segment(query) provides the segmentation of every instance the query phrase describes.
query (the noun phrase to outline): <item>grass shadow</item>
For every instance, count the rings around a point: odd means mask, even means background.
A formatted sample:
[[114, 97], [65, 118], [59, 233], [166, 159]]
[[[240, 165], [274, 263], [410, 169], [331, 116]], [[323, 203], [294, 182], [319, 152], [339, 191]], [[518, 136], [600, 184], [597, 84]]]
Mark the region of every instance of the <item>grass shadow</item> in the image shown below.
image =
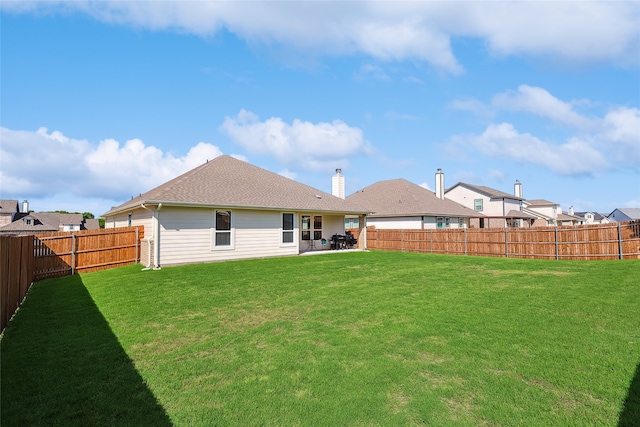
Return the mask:
[[171, 421], [140, 375], [90, 296], [79, 275], [38, 282], [32, 286], [23, 304], [5, 330], [0, 343], [1, 383], [1, 419], [3, 425], [87, 426], [91, 425], [172, 426]]
[[619, 417], [618, 427], [635, 427], [640, 426], [640, 362], [636, 369], [635, 374], [630, 384], [629, 390]]

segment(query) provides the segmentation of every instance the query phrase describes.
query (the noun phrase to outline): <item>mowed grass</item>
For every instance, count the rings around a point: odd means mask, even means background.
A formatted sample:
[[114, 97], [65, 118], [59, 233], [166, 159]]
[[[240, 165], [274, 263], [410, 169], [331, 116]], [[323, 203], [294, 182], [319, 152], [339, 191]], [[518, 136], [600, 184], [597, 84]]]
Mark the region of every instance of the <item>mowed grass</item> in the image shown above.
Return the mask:
[[134, 266], [36, 283], [2, 337], [2, 426], [36, 425], [275, 426], [530, 425], [636, 425], [640, 417], [640, 261], [574, 262], [500, 259], [383, 252], [369, 252], [228, 262], [167, 268], [146, 272]]

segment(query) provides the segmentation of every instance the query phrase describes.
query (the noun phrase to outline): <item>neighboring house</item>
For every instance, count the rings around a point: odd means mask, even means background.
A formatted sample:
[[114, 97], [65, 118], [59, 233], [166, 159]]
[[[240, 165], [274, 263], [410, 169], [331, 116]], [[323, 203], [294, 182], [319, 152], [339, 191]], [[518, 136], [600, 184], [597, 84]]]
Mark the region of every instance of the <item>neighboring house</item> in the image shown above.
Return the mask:
[[18, 218], [9, 224], [0, 228], [0, 234], [23, 235], [51, 232], [84, 230], [93, 229], [99, 229], [99, 225], [98, 220], [92, 219], [84, 219], [82, 214], [40, 213], [21, 213], [15, 216]]
[[[222, 155], [105, 213], [105, 228], [142, 225], [144, 229], [141, 260], [149, 267], [238, 259], [293, 255], [312, 249], [329, 249], [329, 244], [323, 244], [323, 239], [327, 241], [335, 234], [344, 234], [344, 215], [355, 215], [362, 218], [362, 225], [367, 212], [342, 199], [229, 156]], [[361, 244], [365, 242], [366, 236], [363, 229], [359, 239]]]
[[606, 224], [611, 222], [606, 216], [596, 212], [574, 212], [574, 216], [581, 218], [583, 224]]
[[451, 200], [437, 197], [432, 191], [403, 179], [394, 179], [375, 183], [347, 197], [346, 200], [354, 203], [371, 212], [366, 219], [366, 225], [384, 229], [424, 229], [447, 228], [469, 228], [470, 219], [484, 216]]
[[520, 183], [516, 182], [514, 195], [510, 194], [484, 186], [478, 186], [466, 183], [460, 182], [445, 191], [443, 196], [465, 207], [483, 215], [483, 217], [476, 218], [471, 221], [471, 226], [480, 228], [501, 227], [520, 227], [529, 226], [536, 220], [535, 216], [522, 211], [523, 200], [522, 195], [522, 188]]
[[640, 208], [617, 208], [608, 215], [608, 219], [613, 222], [625, 222], [637, 220], [640, 220]]
[[14, 221], [16, 214], [20, 212], [19, 205], [17, 200], [0, 200], [0, 227], [7, 225]]
[[558, 225], [558, 216], [561, 211], [559, 204], [542, 199], [526, 200], [523, 199], [522, 212], [526, 213], [536, 218], [530, 226], [554, 226]]

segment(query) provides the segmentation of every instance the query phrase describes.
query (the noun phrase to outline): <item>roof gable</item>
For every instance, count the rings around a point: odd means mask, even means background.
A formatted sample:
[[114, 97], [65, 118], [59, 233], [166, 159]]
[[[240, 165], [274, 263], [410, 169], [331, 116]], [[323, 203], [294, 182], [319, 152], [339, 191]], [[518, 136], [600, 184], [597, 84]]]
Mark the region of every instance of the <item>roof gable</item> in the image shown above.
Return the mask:
[[226, 155], [222, 155], [110, 210], [104, 215], [108, 215], [138, 207], [142, 204], [159, 204], [182, 206], [216, 206], [258, 209], [273, 209], [354, 213], [366, 213], [357, 207], [342, 199], [282, 176]]
[[[629, 218], [633, 220], [640, 219], [640, 208], [617, 208], [619, 209], [615, 209], [620, 212]], [[614, 211], [612, 213], [616, 211], [614, 209]]]
[[395, 216], [438, 215], [448, 216], [477, 217], [483, 215], [476, 212], [448, 199], [440, 199], [431, 191], [404, 179], [392, 179], [375, 183], [347, 197], [348, 201], [355, 203], [373, 212], [373, 217]]

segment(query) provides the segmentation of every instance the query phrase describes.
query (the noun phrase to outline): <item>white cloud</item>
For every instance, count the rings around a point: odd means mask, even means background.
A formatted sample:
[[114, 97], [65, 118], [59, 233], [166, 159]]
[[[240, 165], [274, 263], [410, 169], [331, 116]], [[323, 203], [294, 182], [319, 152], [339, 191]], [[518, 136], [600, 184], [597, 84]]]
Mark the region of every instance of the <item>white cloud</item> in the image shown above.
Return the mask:
[[549, 57], [566, 62], [591, 62], [598, 61], [638, 65], [640, 4], [636, 2], [403, 2], [287, 2], [139, 1], [133, 2], [111, 1], [96, 2], [75, 0], [64, 2], [2, 2], [2, 10], [12, 12], [51, 12], [73, 10], [81, 11], [100, 21], [153, 30], [167, 30], [209, 37], [225, 29], [252, 44], [286, 48], [307, 56], [363, 54], [380, 61], [415, 61], [426, 62], [436, 69], [455, 74], [464, 71], [452, 52], [451, 39], [469, 37], [484, 40], [489, 51], [496, 55], [528, 55]]
[[481, 37], [486, 40], [488, 48], [496, 55], [519, 55], [548, 56], [562, 62], [589, 62], [598, 61], [637, 65], [639, 61], [638, 52], [640, 4], [636, 2], [546, 2], [527, 1], [523, 2], [484, 2], [470, 3], [461, 11], [469, 15], [468, 19], [462, 19], [469, 25], [463, 32]]
[[610, 166], [602, 154], [585, 142], [573, 137], [561, 145], [556, 145], [541, 140], [528, 133], [519, 133], [510, 123], [490, 124], [482, 135], [468, 138], [468, 142], [483, 153], [492, 157], [512, 159], [524, 163], [531, 163], [543, 166], [561, 175], [588, 174], [598, 171], [608, 169]]
[[496, 95], [492, 101], [492, 105], [497, 108], [509, 110], [528, 112], [568, 126], [580, 129], [587, 129], [592, 128], [596, 125], [593, 120], [579, 114], [574, 111], [571, 103], [562, 101], [552, 95], [545, 89], [538, 87], [534, 87], [524, 84], [519, 86], [516, 92], [510, 91]]
[[251, 152], [272, 155], [282, 164], [299, 169], [307, 169], [317, 171], [330, 170], [338, 165], [344, 167], [349, 164], [349, 157], [363, 153], [369, 153], [371, 149], [364, 139], [362, 130], [352, 127], [337, 119], [330, 123], [312, 123], [296, 119], [290, 124], [285, 123], [281, 118], [273, 117], [261, 122], [256, 114], [242, 109], [236, 117], [226, 117], [219, 130], [224, 133]]
[[[507, 91], [493, 97], [492, 106], [496, 108], [495, 114], [499, 114], [501, 110], [517, 111], [536, 115], [552, 122], [563, 124], [575, 133], [561, 142], [539, 138], [529, 133], [519, 133], [512, 123], [490, 124], [482, 135], [473, 136], [454, 135], [447, 146], [447, 150], [458, 155], [472, 147], [494, 158], [512, 159], [522, 163], [529, 163], [543, 166], [557, 173], [564, 175], [592, 174], [613, 169], [640, 169], [640, 108], [619, 107], [613, 108], [602, 117], [588, 117], [575, 112], [572, 105], [594, 106], [593, 102], [586, 100], [567, 102], [557, 98], [543, 88], [524, 85], [520, 85], [517, 91]], [[450, 104], [452, 108], [471, 111], [480, 115], [485, 105], [474, 99], [465, 101], [455, 101]]]
[[290, 179], [295, 180], [297, 176], [297, 173], [286, 168], [277, 173], [280, 175]]
[[600, 134], [600, 140], [604, 146], [603, 148], [611, 152], [615, 161], [620, 165], [632, 167], [640, 167], [640, 110], [636, 108], [619, 107], [607, 113], [604, 118], [603, 128]]
[[430, 191], [434, 191], [427, 182], [424, 182], [418, 185]]
[[[191, 148], [187, 154], [181, 157], [175, 157], [152, 146], [147, 146], [139, 139], [128, 140], [122, 146], [117, 140], [105, 139], [96, 145], [84, 140], [70, 138], [57, 131], [50, 132], [44, 127], [34, 132], [17, 130], [0, 127], [0, 138], [3, 142], [0, 147], [1, 173], [3, 197], [9, 195], [16, 198], [43, 198], [65, 193], [75, 197], [102, 198], [120, 203], [130, 197], [149, 190], [221, 154], [218, 147], [202, 142]], [[24, 155], [38, 152], [37, 156]]]

